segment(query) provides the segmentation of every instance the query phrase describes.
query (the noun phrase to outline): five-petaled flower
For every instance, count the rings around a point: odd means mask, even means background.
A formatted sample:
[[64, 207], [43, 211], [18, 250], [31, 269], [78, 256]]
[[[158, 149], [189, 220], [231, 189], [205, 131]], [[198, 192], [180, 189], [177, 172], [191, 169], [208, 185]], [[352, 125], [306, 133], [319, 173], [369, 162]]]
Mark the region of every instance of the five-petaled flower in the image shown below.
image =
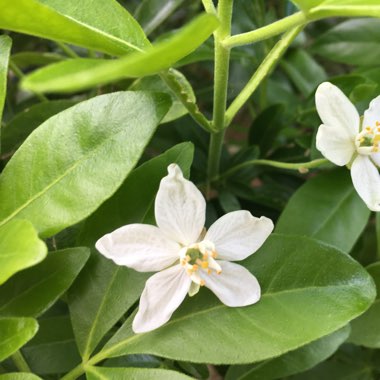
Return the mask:
[[206, 232], [204, 228], [206, 204], [202, 195], [193, 183], [185, 179], [179, 167], [175, 163], [168, 166], [168, 175], [162, 179], [155, 201], [155, 214], [157, 225], [131, 224], [120, 228], [98, 240], [96, 246], [99, 252], [119, 265], [123, 265], [141, 272], [160, 271], [148, 279], [140, 299], [139, 309], [134, 319], [132, 327], [136, 333], [146, 332], [157, 328], [166, 323], [185, 298], [187, 293], [191, 296], [197, 293], [201, 285], [207, 287], [226, 305], [232, 307], [246, 306], [257, 302], [260, 297], [260, 287], [256, 278], [243, 266], [229, 262], [244, 259], [256, 251], [267, 238], [273, 229], [273, 222], [266, 217], [256, 218], [247, 211], [230, 212], [219, 219]]
[[317, 149], [329, 160], [338, 166], [351, 165], [351, 175], [354, 187], [359, 195], [370, 209], [374, 211], [380, 211], [380, 176], [378, 170], [380, 163], [380, 96], [373, 99], [365, 113], [362, 122], [355, 107], [340, 89], [328, 82], [323, 82], [316, 91], [316, 105], [318, 113], [323, 123], [318, 129], [316, 141]]

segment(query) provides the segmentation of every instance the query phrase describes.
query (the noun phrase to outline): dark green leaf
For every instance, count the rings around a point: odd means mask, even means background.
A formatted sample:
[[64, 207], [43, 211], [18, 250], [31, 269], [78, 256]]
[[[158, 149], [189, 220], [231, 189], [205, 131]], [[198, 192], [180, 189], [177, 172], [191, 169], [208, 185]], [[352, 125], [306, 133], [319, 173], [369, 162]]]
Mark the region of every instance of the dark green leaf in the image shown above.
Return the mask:
[[324, 173], [308, 180], [292, 197], [285, 208], [277, 224], [276, 232], [280, 233], [304, 235], [309, 236], [333, 245], [346, 252], [350, 251], [366, 225], [370, 214], [370, 212], [364, 203], [357, 194], [352, 184], [349, 171], [345, 169], [341, 169]]
[[22, 217], [31, 220], [41, 234], [45, 236], [53, 235], [63, 229], [78, 222], [90, 214], [103, 202], [113, 194], [136, 163], [159, 122], [169, 109], [170, 103], [168, 97], [161, 94], [134, 92], [121, 92], [99, 96], [81, 103], [51, 118], [33, 132], [8, 163], [0, 178], [0, 226], [16, 217]]
[[29, 373], [10, 373], [6, 374], [0, 375], [0, 380], [42, 380], [41, 378], [33, 374]]

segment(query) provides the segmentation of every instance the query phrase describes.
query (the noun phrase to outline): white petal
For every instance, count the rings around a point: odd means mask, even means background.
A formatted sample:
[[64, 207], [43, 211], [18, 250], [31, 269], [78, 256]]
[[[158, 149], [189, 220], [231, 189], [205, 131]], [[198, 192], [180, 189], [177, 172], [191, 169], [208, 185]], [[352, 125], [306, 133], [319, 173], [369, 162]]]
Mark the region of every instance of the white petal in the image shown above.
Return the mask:
[[135, 317], [132, 326], [134, 333], [140, 333], [150, 331], [155, 329], [163, 325], [169, 320], [173, 313], [181, 304], [190, 288], [191, 282], [190, 278], [179, 264], [161, 272], [157, 273], [148, 279], [140, 299], [140, 303], [138, 312]]
[[225, 305], [232, 307], [247, 306], [255, 303], [260, 299], [261, 293], [260, 286], [257, 280], [247, 269], [240, 265], [226, 261], [218, 261], [218, 262], [222, 269], [221, 275], [213, 272], [209, 275], [202, 271], [199, 272], [205, 282], [205, 286], [209, 288]]
[[377, 127], [376, 122], [380, 122], [380, 96], [379, 96], [374, 99], [371, 102], [368, 109], [364, 112], [363, 123], [363, 128], [368, 127]]
[[328, 82], [323, 82], [317, 89], [315, 97], [317, 110], [320, 117], [325, 125], [333, 129], [331, 132], [336, 129], [340, 129], [340, 133], [341, 135], [345, 134], [350, 137], [355, 137], [359, 131], [360, 119], [359, 115], [355, 107], [339, 88]]
[[205, 239], [211, 241], [215, 246], [218, 258], [231, 261], [242, 260], [256, 251], [265, 241], [273, 229], [273, 222], [269, 219], [265, 217], [257, 218], [252, 216], [250, 212], [241, 210], [228, 213], [217, 220], [210, 228], [206, 234]]
[[184, 178], [180, 168], [174, 164], [168, 166], [168, 175], [162, 179], [160, 185], [155, 202], [155, 215], [157, 224], [164, 233], [170, 238], [184, 245], [188, 245], [196, 242], [200, 235], [204, 226], [206, 205], [205, 201], [201, 193], [193, 183]]
[[180, 246], [175, 242], [170, 240], [155, 226], [139, 224], [132, 224], [120, 228], [104, 236], [96, 242], [96, 249], [106, 257], [113, 260], [116, 264], [129, 267], [141, 272], [159, 271], [173, 264], [179, 257]]
[[369, 209], [373, 211], [380, 211], [380, 177], [379, 173], [377, 169], [368, 156], [361, 156], [359, 155], [354, 161], [351, 168], [351, 175], [354, 187]]
[[370, 156], [373, 162], [379, 167], [380, 167], [380, 153], [372, 153]]
[[316, 146], [319, 151], [329, 160], [335, 164], [339, 166], [343, 166], [347, 164], [351, 161], [353, 155], [356, 149], [355, 146], [354, 137], [348, 136], [346, 132], [340, 128], [333, 128], [329, 126], [325, 125], [321, 125], [318, 130], [316, 138]]

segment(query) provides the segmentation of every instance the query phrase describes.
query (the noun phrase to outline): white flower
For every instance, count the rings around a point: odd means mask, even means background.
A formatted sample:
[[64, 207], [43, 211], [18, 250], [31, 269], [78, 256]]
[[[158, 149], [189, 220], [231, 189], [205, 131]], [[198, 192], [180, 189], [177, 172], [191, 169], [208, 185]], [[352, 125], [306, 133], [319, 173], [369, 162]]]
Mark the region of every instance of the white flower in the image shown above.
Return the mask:
[[195, 295], [201, 286], [207, 286], [227, 306], [235, 307], [249, 305], [258, 301], [260, 297], [260, 287], [255, 277], [245, 268], [229, 261], [242, 260], [256, 251], [267, 238], [273, 229], [273, 222], [266, 217], [255, 218], [247, 211], [237, 211], [226, 214], [215, 222], [206, 233], [204, 229], [206, 205], [203, 196], [193, 183], [185, 179], [179, 167], [172, 163], [168, 168], [168, 175], [162, 179], [155, 201], [155, 216], [158, 227], [144, 224], [132, 224], [120, 228], [98, 240], [96, 246], [99, 252], [119, 265], [123, 265], [141, 272], [160, 271], [148, 279], [140, 300], [139, 310], [133, 321], [133, 329], [135, 333], [145, 332], [155, 329], [166, 323], [185, 298], [186, 294]]
[[324, 156], [338, 166], [351, 165], [351, 175], [354, 187], [361, 198], [372, 211], [380, 211], [380, 176], [377, 168], [380, 164], [380, 96], [372, 100], [369, 107], [365, 112], [362, 122], [355, 107], [340, 89], [328, 82], [320, 84], [316, 92], [316, 105], [318, 113], [323, 123], [318, 129], [316, 142], [317, 148]]

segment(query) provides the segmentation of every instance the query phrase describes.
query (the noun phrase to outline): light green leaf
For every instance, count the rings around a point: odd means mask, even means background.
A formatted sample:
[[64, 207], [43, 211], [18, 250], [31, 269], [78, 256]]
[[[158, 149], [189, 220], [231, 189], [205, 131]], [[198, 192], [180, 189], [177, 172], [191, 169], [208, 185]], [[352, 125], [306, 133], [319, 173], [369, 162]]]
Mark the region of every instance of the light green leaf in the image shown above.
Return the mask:
[[17, 274], [0, 288], [0, 316], [12, 316], [37, 317], [49, 308], [70, 286], [83, 267], [89, 256], [89, 250], [86, 248], [74, 248], [50, 253], [47, 257], [41, 264]]
[[29, 135], [32, 131], [49, 118], [62, 111], [76, 104], [77, 102], [70, 100], [56, 100], [54, 101], [49, 101], [36, 104], [24, 110], [8, 122], [2, 131], [1, 148], [1, 152], [9, 152], [18, 148]]
[[39, 330], [35, 337], [28, 342], [22, 349], [22, 353], [32, 372], [42, 375], [61, 374], [69, 371], [80, 363], [81, 359], [76, 345], [69, 316], [62, 316], [44, 317], [39, 320]]
[[292, 2], [296, 4], [300, 9], [307, 11], [311, 10], [312, 8], [316, 8], [329, 9], [330, 6], [336, 8], [340, 7], [343, 8], [349, 6], [355, 6], [368, 7], [372, 6], [379, 5], [378, 0], [345, 0], [343, 4], [341, 0], [292, 0]]
[[10, 373], [6, 374], [0, 375], [0, 380], [42, 380], [41, 378], [33, 374], [29, 373]]
[[0, 318], [0, 362], [2, 361], [14, 353], [35, 335], [38, 329], [38, 325], [36, 320], [31, 318]]
[[367, 267], [368, 271], [375, 281], [377, 289], [377, 298], [371, 307], [361, 316], [352, 322], [352, 330], [349, 341], [356, 344], [371, 348], [380, 348], [380, 263], [378, 262]]
[[0, 265], [1, 269], [0, 274], [0, 284], [4, 283], [4, 282], [17, 272], [23, 269], [28, 268], [38, 263], [44, 259], [47, 253], [47, 248], [43, 241], [38, 238], [37, 232], [31, 223], [26, 220], [14, 220], [0, 227]]
[[[91, 365], [107, 357], [136, 353], [147, 353], [174, 359], [187, 361], [218, 364], [239, 364], [256, 362], [275, 357], [300, 347], [324, 336], [344, 326], [351, 320], [361, 314], [368, 308], [375, 298], [375, 289], [372, 279], [362, 267], [346, 254], [312, 239], [304, 237], [273, 234], [259, 251], [247, 259], [243, 263], [258, 279], [262, 289], [262, 297], [258, 304], [241, 308], [230, 308], [225, 306], [205, 288], [196, 296], [186, 300], [174, 314], [167, 324], [152, 332], [134, 335], [131, 330], [131, 316], [101, 351], [90, 360]], [[210, 350], [210, 342], [217, 348]]]
[[181, 373], [176, 372], [171, 370], [157, 369], [135, 368], [116, 368], [94, 367], [88, 367], [86, 372], [87, 380], [123, 380], [127, 379], [140, 380], [188, 380], [193, 379]]
[[83, 219], [94, 211], [97, 207], [114, 193], [137, 162], [157, 125], [170, 107], [170, 100], [165, 94], [134, 92], [120, 92], [100, 96], [81, 103], [52, 117], [33, 132], [8, 163], [0, 178], [0, 226], [16, 217], [29, 219], [43, 236], [50, 236]]
[[[80, 352], [84, 358], [88, 358], [91, 353], [104, 335], [137, 300], [143, 288], [147, 275], [116, 265], [95, 252], [87, 265], [69, 292], [69, 306], [75, 334]], [[193, 146], [189, 143], [183, 143], [172, 148], [163, 154], [145, 163], [133, 171], [118, 191], [95, 212], [85, 223], [80, 238], [80, 243], [94, 248], [96, 240], [105, 234], [125, 224], [147, 222], [151, 218], [152, 208], [161, 178], [167, 174], [167, 166], [172, 163], [176, 163], [181, 166], [185, 175], [189, 173], [193, 152]]]
[[7, 80], [8, 66], [11, 47], [13, 41], [7, 36], [0, 36], [0, 127], [1, 123], [3, 110], [6, 94]]
[[227, 372], [225, 380], [269, 380], [281, 378], [305, 371], [319, 363], [330, 357], [347, 338], [350, 332], [350, 327], [348, 325], [343, 328], [333, 333], [300, 348], [294, 351], [289, 352], [279, 357], [252, 365], [231, 366]]
[[350, 251], [366, 225], [370, 214], [370, 212], [364, 203], [357, 194], [352, 184], [349, 171], [345, 169], [341, 169], [323, 173], [309, 180], [297, 190], [288, 203], [281, 215], [276, 227], [276, 232], [280, 233], [304, 235], [309, 236], [333, 245], [346, 252]]
[[7, 0], [0, 0], [0, 28], [60, 41], [65, 42], [115, 55], [122, 55], [133, 50], [140, 50], [150, 45], [139, 25], [127, 11], [115, 0], [81, 0], [80, 3], [73, 1], [49, 0], [15, 0], [11, 2]]
[[194, 50], [206, 40], [216, 28], [219, 23], [215, 16], [204, 13], [172, 36], [141, 53], [137, 52], [116, 60], [84, 59], [71, 59], [42, 68], [29, 75], [23, 80], [22, 85], [25, 89], [41, 92], [66, 92], [82, 90], [98, 84], [108, 83], [125, 77], [140, 77], [155, 74], [171, 66]]
[[380, 20], [375, 18], [373, 19], [363, 18], [365, 19], [354, 19], [343, 22], [334, 27], [318, 38], [316, 40], [312, 47], [312, 52], [324, 57], [329, 60], [351, 65], [368, 66], [377, 66], [380, 59], [380, 51], [378, 43], [380, 36]]

